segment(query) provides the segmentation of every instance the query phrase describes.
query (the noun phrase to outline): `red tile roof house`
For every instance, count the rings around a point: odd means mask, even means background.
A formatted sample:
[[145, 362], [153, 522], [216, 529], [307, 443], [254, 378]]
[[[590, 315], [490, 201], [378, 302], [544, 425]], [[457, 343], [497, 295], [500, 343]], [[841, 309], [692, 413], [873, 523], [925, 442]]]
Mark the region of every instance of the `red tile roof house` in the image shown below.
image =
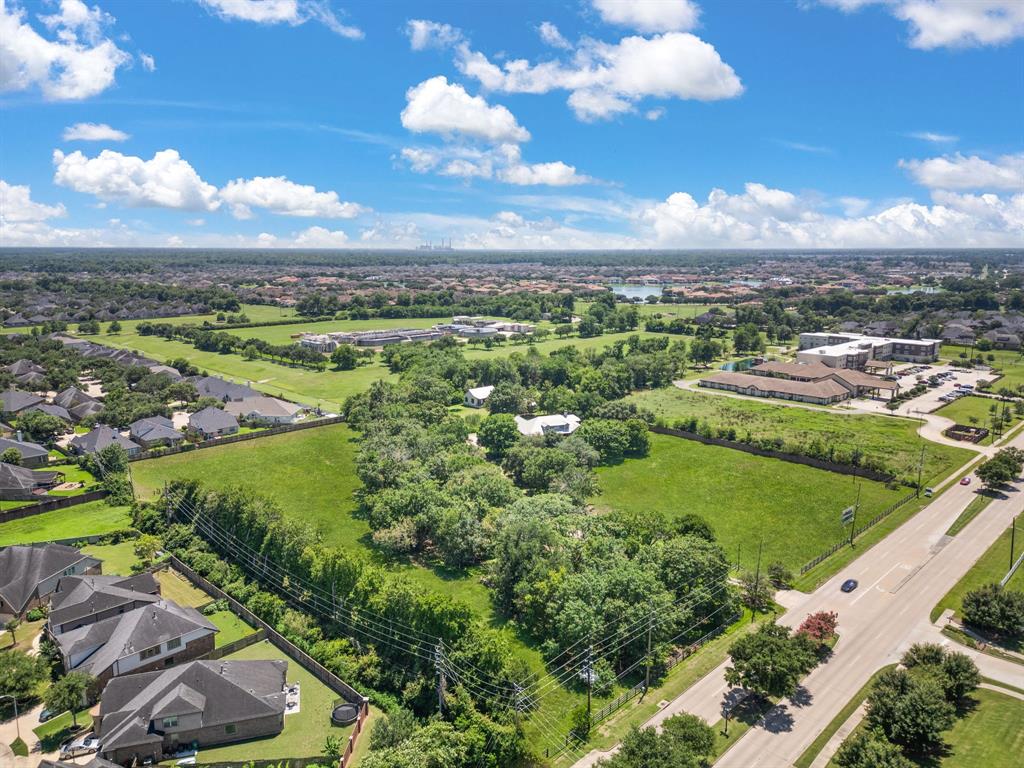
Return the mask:
[[101, 757], [123, 765], [151, 759], [157, 763], [165, 753], [172, 754], [184, 747], [202, 748], [273, 735], [283, 731], [286, 700], [285, 694], [287, 662], [282, 660], [261, 661], [195, 661], [165, 670], [117, 677], [108, 683], [101, 696], [100, 713], [93, 725], [101, 743]]
[[99, 559], [86, 555], [76, 548], [52, 543], [25, 546], [11, 546], [0, 550], [0, 615], [23, 616], [27, 611], [44, 603], [55, 590], [61, 578], [67, 576], [100, 574], [103, 563]]

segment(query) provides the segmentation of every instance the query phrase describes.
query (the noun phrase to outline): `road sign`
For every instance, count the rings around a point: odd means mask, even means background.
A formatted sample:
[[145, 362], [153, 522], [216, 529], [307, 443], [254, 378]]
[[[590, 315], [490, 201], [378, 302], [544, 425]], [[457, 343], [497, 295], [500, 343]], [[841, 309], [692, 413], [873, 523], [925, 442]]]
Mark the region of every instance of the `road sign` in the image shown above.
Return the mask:
[[841, 514], [841, 521], [843, 525], [848, 524], [853, 522], [855, 517], [856, 511], [856, 506], [850, 506], [843, 510]]

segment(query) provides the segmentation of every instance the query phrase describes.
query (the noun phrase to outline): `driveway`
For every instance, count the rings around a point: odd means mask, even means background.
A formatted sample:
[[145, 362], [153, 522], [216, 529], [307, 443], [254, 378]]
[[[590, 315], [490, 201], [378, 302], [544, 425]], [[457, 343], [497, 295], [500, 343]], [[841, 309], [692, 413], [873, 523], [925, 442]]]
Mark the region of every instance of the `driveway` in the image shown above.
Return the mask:
[[[30, 752], [29, 757], [13, 757], [10, 768], [36, 768], [43, 759], [57, 760], [58, 752], [43, 753], [39, 751], [39, 743], [31, 729], [39, 726], [39, 715], [43, 707], [41, 703], [27, 711], [19, 711], [20, 716], [17, 722], [13, 719], [6, 721], [0, 722], [0, 744], [10, 744], [16, 739], [20, 727], [20, 735], [23, 741], [28, 745]], [[0, 768], [8, 768], [4, 761], [2, 753], [0, 753]]]

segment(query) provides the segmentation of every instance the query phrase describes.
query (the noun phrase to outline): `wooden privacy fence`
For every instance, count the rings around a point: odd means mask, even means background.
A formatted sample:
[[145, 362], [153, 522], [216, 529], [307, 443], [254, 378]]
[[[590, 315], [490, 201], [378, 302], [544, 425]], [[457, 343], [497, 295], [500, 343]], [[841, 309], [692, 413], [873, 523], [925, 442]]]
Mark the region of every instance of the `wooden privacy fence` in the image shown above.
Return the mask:
[[722, 438], [704, 436], [697, 433], [655, 425], [649, 427], [650, 432], [691, 440], [705, 444], [726, 447], [755, 455], [772, 458], [834, 472], [887, 483], [892, 479], [891, 475], [873, 470], [802, 455], [764, 448], [753, 444]]
[[73, 496], [55, 497], [48, 497], [46, 501], [39, 502], [10, 510], [0, 513], [0, 524], [10, 521], [24, 518], [56, 510], [63, 509], [104, 498], [109, 494], [105, 489], [98, 489]]
[[855, 526], [852, 537], [846, 537], [834, 544], [818, 556], [804, 564], [800, 570], [800, 575], [804, 574], [822, 562], [836, 552], [848, 546], [852, 546], [852, 542], [859, 536], [892, 513], [910, 501], [918, 497], [918, 493], [916, 491], [902, 498], [861, 526]]
[[216, 438], [195, 443], [185, 443], [177, 446], [154, 449], [146, 451], [129, 458], [130, 462], [154, 458], [240, 442], [267, 437], [290, 432], [336, 424], [345, 422], [342, 416], [334, 416], [291, 424], [280, 425], [244, 434], [239, 434]]

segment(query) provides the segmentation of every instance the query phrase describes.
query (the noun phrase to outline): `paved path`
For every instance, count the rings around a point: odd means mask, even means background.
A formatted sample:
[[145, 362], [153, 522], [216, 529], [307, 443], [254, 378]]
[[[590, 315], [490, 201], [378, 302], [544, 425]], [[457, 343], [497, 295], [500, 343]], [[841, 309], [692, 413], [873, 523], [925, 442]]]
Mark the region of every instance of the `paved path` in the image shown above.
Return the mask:
[[9, 744], [15, 740], [20, 726], [20, 735], [30, 749], [29, 757], [13, 757], [5, 759], [0, 753], [0, 768], [36, 768], [43, 759], [57, 760], [58, 752], [44, 753], [39, 752], [39, 743], [31, 729], [39, 725], [39, 714], [43, 708], [43, 704], [39, 704], [27, 711], [19, 711], [20, 717], [17, 725], [14, 719], [0, 722], [0, 745]]
[[826, 768], [831, 758], [850, 734], [854, 731], [866, 715], [867, 706], [865, 702], [860, 705], [840, 727], [824, 746], [809, 768]]
[[[799, 701], [785, 701], [768, 716], [764, 725], [750, 729], [717, 763], [725, 768], [788, 768], [878, 669], [897, 660], [911, 643], [925, 641], [949, 642], [928, 619], [931, 609], [1010, 524], [1012, 517], [1024, 510], [1024, 493], [1020, 481], [1002, 498], [994, 500], [955, 538], [943, 534], [974, 497], [973, 488], [957, 484], [811, 594], [795, 600], [779, 622], [795, 627], [807, 614], [822, 610], [838, 611], [840, 641], [832, 657], [808, 675]], [[686, 711], [713, 723], [721, 718], [722, 704], [731, 688], [724, 681], [724, 662], [644, 723], [654, 727], [672, 715]], [[1024, 689], [1024, 667], [956, 646], [974, 657], [984, 675]], [[856, 578], [861, 585], [854, 593], [844, 594], [838, 588], [846, 578]], [[603, 754], [594, 751], [576, 763], [576, 768], [592, 767]], [[1018, 434], [1011, 444], [1024, 448], [1024, 437]]]

